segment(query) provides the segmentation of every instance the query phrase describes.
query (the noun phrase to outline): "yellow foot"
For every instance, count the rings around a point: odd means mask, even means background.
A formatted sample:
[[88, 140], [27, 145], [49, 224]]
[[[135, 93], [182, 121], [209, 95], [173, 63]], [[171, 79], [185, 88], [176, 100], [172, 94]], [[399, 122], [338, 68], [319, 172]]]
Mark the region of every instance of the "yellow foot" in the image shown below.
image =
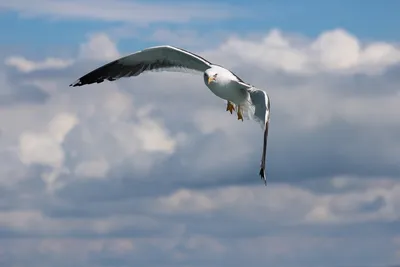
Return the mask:
[[239, 107], [237, 112], [237, 116], [238, 120], [242, 120], [243, 122], [243, 118], [240, 107]]
[[233, 104], [229, 101], [227, 101], [227, 106], [226, 111], [229, 111], [232, 115], [232, 113], [235, 109]]

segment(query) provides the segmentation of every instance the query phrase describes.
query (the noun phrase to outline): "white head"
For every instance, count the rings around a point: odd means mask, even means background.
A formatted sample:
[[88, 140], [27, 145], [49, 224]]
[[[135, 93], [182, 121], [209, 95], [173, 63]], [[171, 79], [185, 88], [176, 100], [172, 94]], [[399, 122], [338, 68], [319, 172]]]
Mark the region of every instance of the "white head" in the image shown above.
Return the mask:
[[215, 83], [220, 84], [220, 85], [229, 83], [233, 81], [238, 81], [238, 79], [228, 70], [222, 67], [215, 65], [205, 71], [204, 74], [204, 81], [206, 85], [210, 85], [211, 83]]

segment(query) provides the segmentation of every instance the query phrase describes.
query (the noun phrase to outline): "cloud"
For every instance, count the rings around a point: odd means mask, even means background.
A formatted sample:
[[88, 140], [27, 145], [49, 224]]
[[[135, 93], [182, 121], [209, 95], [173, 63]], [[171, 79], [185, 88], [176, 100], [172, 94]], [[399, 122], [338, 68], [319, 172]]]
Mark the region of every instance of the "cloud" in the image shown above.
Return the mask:
[[156, 28], [153, 32], [145, 31], [141, 31], [139, 35], [141, 40], [147, 40], [158, 43], [163, 44], [172, 44], [179, 47], [184, 47], [191, 50], [196, 49], [204, 49], [204, 47], [212, 47], [216, 44], [231, 36], [230, 35], [229, 32], [220, 30], [215, 28], [210, 28], [205, 33], [201, 33], [192, 29], [186, 29], [172, 30], [168, 28]]
[[43, 133], [38, 133], [26, 132], [21, 134], [19, 146], [20, 150], [21, 161], [26, 164], [37, 163], [47, 164], [56, 167], [62, 163], [63, 159], [63, 155], [61, 145], [64, 140], [65, 136], [77, 123], [77, 118], [70, 114], [60, 114], [55, 116], [49, 124], [48, 130]]
[[[41, 165], [51, 167], [51, 171], [42, 175], [48, 186], [61, 186], [65, 182], [57, 180], [62, 175], [68, 175], [71, 171], [84, 177], [100, 176], [108, 171], [110, 164], [119, 164], [128, 158], [141, 154], [141, 160], [136, 160], [131, 164], [143, 171], [150, 168], [157, 157], [151, 157], [150, 154], [172, 154], [176, 148], [178, 140], [184, 138], [184, 134], [177, 133], [176, 140], [162, 126], [162, 122], [151, 117], [152, 107], [148, 105], [137, 106], [135, 109], [132, 96], [118, 90], [106, 89], [101, 93], [96, 88], [93, 92], [100, 101], [96, 103], [82, 102], [82, 94], [79, 89], [72, 93], [59, 92], [60, 82], [55, 86], [44, 77], [41, 69], [37, 69], [28, 76], [25, 81], [19, 80], [22, 84], [32, 85], [49, 94], [49, 99], [44, 105], [24, 107], [15, 106], [8, 111], [15, 115], [19, 114], [30, 121], [30, 123], [17, 125], [18, 147], [18, 154], [22, 163], [26, 165]], [[78, 57], [70, 60], [78, 63], [87, 60], [101, 61], [119, 54], [115, 46], [105, 35], [98, 34], [90, 37], [87, 43], [82, 45]], [[123, 157], [116, 157], [99, 149], [96, 153], [97, 142], [110, 142], [110, 150]], [[12, 126], [3, 132], [5, 138], [9, 137], [15, 139]], [[82, 162], [70, 165], [75, 154], [83, 158]], [[98, 136], [98, 127], [104, 130], [109, 127], [112, 131], [104, 131], [104, 137]], [[71, 136], [71, 140], [82, 140], [82, 143], [68, 140], [67, 133]], [[59, 72], [63, 72], [71, 66], [65, 65]], [[91, 98], [92, 91], [86, 91], [88, 97]], [[98, 168], [96, 173], [90, 169], [94, 166]], [[105, 140], [96, 142], [92, 141], [99, 138]], [[82, 147], [91, 148], [86, 151], [81, 149]], [[108, 123], [108, 127], [104, 128], [103, 123]], [[97, 164], [101, 157], [101, 165]], [[79, 120], [80, 125], [75, 127]], [[98, 52], [100, 46], [102, 53]], [[7, 117], [6, 112], [3, 119]], [[81, 135], [82, 139], [76, 137]], [[98, 118], [102, 118], [99, 122]]]
[[[61, 66], [32, 67], [28, 71], [19, 65], [4, 64], [0, 77], [0, 94], [14, 96], [0, 111], [0, 237], [0, 262], [5, 265], [36, 266], [128, 266], [145, 263], [150, 266], [234, 266], [267, 264], [285, 266], [387, 265], [398, 262], [397, 221], [400, 216], [398, 149], [398, 46], [384, 42], [366, 43], [344, 30], [326, 31], [312, 40], [274, 30], [260, 38], [246, 39], [230, 38], [214, 47], [194, 51], [215, 62], [228, 67], [245, 80], [268, 91], [272, 100], [271, 128], [268, 155], [269, 186], [265, 188], [257, 175], [261, 149], [262, 133], [255, 122], [239, 121], [225, 110], [226, 103], [210, 93], [199, 76], [170, 73], [146, 74], [138, 77], [77, 88], [68, 87], [71, 81], [104, 63], [130, 51], [120, 51], [114, 41], [104, 33], [89, 35], [73, 58], [63, 60], [55, 55], [44, 57], [72, 62]], [[16, 101], [28, 91], [46, 96], [43, 101]], [[34, 61], [22, 55], [15, 55], [34, 66], [47, 61]]]
[[321, 34], [314, 40], [307, 40], [304, 38], [297, 38], [290, 36], [286, 37], [282, 32], [276, 29], [272, 31], [256, 43], [252, 40], [244, 40], [237, 38], [232, 38], [220, 46], [219, 51], [225, 54], [228, 53], [237, 57], [242, 61], [248, 63], [253, 64], [265, 70], [270, 69], [275, 69], [296, 74], [313, 74], [321, 72], [330, 72], [351, 75], [358, 73], [381, 73], [388, 67], [398, 64], [400, 61], [400, 48], [396, 45], [383, 42], [362, 43], [353, 35], [342, 29], [338, 28]]
[[157, 201], [156, 208], [160, 213], [175, 214], [185, 214], [222, 213], [231, 217], [245, 217], [252, 220], [259, 221], [266, 220], [264, 214], [270, 214], [268, 222], [290, 225], [315, 224], [343, 224], [374, 221], [394, 221], [400, 218], [400, 199], [396, 196], [400, 187], [400, 182], [393, 180], [386, 180], [386, 184], [375, 185], [372, 181], [368, 180], [364, 182], [360, 179], [356, 179], [358, 185], [364, 185], [364, 188], [353, 189], [349, 192], [340, 191], [335, 193], [320, 195], [312, 191], [294, 186], [282, 185], [272, 186], [267, 195], [264, 188], [257, 186], [233, 186], [199, 191], [182, 189], [164, 197], [160, 197]]
[[72, 65], [73, 61], [69, 60], [64, 60], [56, 58], [48, 58], [45, 60], [41, 62], [35, 62], [28, 60], [23, 57], [15, 56], [17, 57], [11, 57], [7, 58], [5, 63], [6, 65], [15, 67], [16, 69], [22, 72], [28, 73], [36, 70], [55, 69], [62, 69], [71, 65]]
[[109, 169], [109, 165], [107, 161], [103, 159], [98, 159], [100, 160], [95, 160], [83, 162], [78, 165], [75, 169], [75, 173], [77, 176], [86, 177], [101, 178], [105, 177], [106, 174]]
[[106, 34], [98, 33], [90, 37], [88, 42], [81, 45], [80, 48], [80, 58], [88, 60], [108, 60], [110, 61], [120, 57], [121, 56], [118, 51], [115, 45]]
[[68, 20], [74, 19], [83, 20], [99, 20], [111, 22], [124, 22], [135, 23], [141, 25], [158, 22], [184, 23], [195, 20], [225, 20], [234, 17], [242, 16], [244, 12], [237, 13], [238, 8], [232, 7], [230, 5], [213, 3], [213, 8], [209, 9], [209, 3], [187, 3], [183, 2], [175, 5], [155, 3], [146, 3], [138, 1], [129, 1], [123, 0], [113, 1], [107, 0], [95, 1], [91, 0], [79, 1], [70, 1], [60, 0], [56, 1], [42, 0], [35, 0], [32, 5], [28, 5], [28, 2], [24, 0], [18, 0], [11, 2], [4, 2], [0, 3], [0, 9], [15, 11], [23, 18], [41, 17]]
[[49, 123], [47, 131], [42, 133], [26, 132], [21, 133], [19, 143], [19, 156], [22, 163], [26, 165], [37, 164], [47, 165], [53, 168], [52, 172], [43, 176], [50, 187], [59, 174], [62, 169], [65, 158], [65, 154], [62, 145], [66, 135], [69, 131], [73, 129], [78, 122], [78, 119], [72, 114], [62, 113], [55, 116]]

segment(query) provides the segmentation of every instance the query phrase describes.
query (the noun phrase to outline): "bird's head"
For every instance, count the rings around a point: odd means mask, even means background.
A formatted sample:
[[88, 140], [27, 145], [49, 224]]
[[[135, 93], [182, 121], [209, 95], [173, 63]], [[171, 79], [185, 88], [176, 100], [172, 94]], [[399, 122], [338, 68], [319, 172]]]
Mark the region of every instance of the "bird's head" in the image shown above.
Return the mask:
[[207, 85], [213, 82], [216, 82], [218, 74], [217, 72], [208, 70], [204, 72], [204, 80]]
[[235, 76], [228, 70], [222, 67], [218, 66], [212, 66], [211, 68], [207, 69], [204, 73], [204, 81], [207, 86], [212, 84], [213, 83], [217, 83], [218, 85], [222, 85], [230, 83], [233, 81], [237, 80]]

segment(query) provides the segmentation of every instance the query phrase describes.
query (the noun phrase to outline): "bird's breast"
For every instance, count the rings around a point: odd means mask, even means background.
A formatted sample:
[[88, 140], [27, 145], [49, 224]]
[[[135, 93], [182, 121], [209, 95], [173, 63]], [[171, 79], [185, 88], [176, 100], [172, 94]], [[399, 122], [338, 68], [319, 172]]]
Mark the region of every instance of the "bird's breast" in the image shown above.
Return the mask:
[[217, 96], [223, 99], [234, 102], [235, 103], [241, 103], [244, 97], [243, 94], [240, 89], [235, 86], [235, 84], [231, 84], [227, 83], [228, 84], [209, 83], [211, 84], [207, 84], [207, 87]]

